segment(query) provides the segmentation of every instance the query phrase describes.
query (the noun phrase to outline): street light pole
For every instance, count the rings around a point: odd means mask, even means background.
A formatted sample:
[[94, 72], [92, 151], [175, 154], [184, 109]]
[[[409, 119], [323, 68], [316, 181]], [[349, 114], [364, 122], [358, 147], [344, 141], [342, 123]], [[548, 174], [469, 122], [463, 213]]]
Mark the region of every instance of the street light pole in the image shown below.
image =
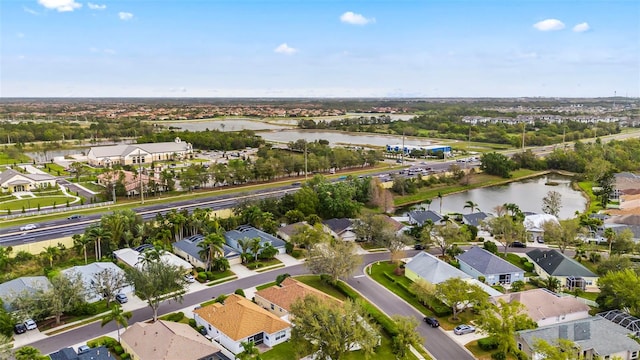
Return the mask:
[[138, 159], [139, 167], [140, 187], [140, 192], [141, 204], [144, 204], [144, 197], [143, 195], [144, 191], [142, 173], [142, 168], [141, 153], [141, 149], [138, 150], [139, 154]]
[[308, 176], [308, 172], [307, 168], [308, 164], [307, 155], [307, 141], [305, 140], [304, 156], [305, 166], [305, 181], [307, 181]]

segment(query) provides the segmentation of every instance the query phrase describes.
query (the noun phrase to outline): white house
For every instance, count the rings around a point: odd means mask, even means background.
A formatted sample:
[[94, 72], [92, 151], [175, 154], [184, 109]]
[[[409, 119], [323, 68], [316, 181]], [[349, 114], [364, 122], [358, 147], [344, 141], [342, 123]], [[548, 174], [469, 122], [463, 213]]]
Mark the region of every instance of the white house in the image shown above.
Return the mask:
[[210, 337], [236, 355], [243, 351], [242, 342], [253, 342], [257, 345], [265, 345], [271, 347], [289, 340], [291, 333], [291, 327], [288, 323], [242, 296], [232, 294], [221, 303], [216, 303], [195, 309], [193, 313], [196, 324], [205, 328]]
[[12, 169], [8, 169], [0, 173], [0, 188], [2, 192], [11, 192], [9, 193], [34, 190], [39, 188], [56, 187], [56, 179], [54, 176], [47, 174], [24, 174]]
[[163, 161], [186, 158], [192, 157], [193, 149], [191, 143], [183, 142], [180, 138], [176, 138], [174, 142], [151, 143], [139, 144], [128, 144], [108, 146], [102, 146], [92, 147], [87, 155], [88, 163], [94, 166], [110, 166], [115, 164], [124, 165], [149, 164], [154, 161]]
[[[65, 275], [75, 273], [79, 273], [85, 286], [85, 289], [91, 289], [91, 287], [95, 281], [95, 275], [104, 271], [109, 271], [115, 274], [119, 274], [124, 277], [125, 273], [122, 269], [112, 262], [96, 262], [81, 266], [75, 266], [61, 271], [61, 273]], [[94, 302], [103, 299], [102, 294], [94, 292], [87, 291], [86, 298], [87, 302]], [[126, 293], [130, 293], [134, 291], [133, 286], [127, 285], [119, 292]]]

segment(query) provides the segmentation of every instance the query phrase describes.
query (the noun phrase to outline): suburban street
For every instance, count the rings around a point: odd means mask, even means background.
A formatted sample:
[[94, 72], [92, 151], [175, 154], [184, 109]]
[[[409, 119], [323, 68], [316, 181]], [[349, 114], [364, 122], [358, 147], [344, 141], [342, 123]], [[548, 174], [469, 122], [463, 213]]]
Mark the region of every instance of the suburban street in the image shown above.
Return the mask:
[[[390, 256], [386, 252], [363, 255], [364, 262], [346, 282], [388, 315], [396, 314], [415, 317], [420, 323], [418, 330], [425, 340], [424, 347], [437, 359], [474, 359], [471, 355], [441, 329], [428, 327], [422, 320], [422, 316], [418, 311], [378, 284], [367, 276], [363, 276], [366, 265], [379, 261], [387, 260]], [[223, 294], [229, 294], [240, 288], [245, 289], [257, 286], [274, 280], [278, 275], [287, 273], [293, 276], [307, 274], [308, 271], [304, 264], [294, 265], [227, 282], [210, 288], [186, 294], [182, 303], [166, 302], [161, 305], [159, 311], [160, 315], [173, 312], [199, 304]], [[34, 342], [30, 344], [45, 354], [56, 351], [61, 348], [85, 342], [117, 329], [113, 322], [102, 327], [98, 321]], [[145, 307], [133, 311], [133, 316], [129, 323], [148, 321], [152, 316], [151, 308]], [[408, 251], [407, 256], [414, 256], [419, 251]]]

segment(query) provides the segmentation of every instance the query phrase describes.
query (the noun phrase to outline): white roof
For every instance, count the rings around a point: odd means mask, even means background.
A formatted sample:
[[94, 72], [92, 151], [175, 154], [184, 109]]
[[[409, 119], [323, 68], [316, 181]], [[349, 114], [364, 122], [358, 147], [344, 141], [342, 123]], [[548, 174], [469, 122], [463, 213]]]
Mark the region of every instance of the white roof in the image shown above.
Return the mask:
[[544, 223], [550, 221], [558, 223], [558, 219], [554, 215], [548, 214], [534, 214], [525, 216], [524, 222], [524, 226], [527, 231], [542, 231]]
[[[140, 260], [141, 254], [137, 251], [130, 248], [127, 248], [114, 251], [114, 255], [121, 261], [132, 267], [139, 269], [141, 269], [142, 263], [141, 265]], [[162, 250], [162, 255], [160, 256], [160, 260], [167, 264], [173, 265], [174, 266], [181, 267], [186, 270], [194, 268], [191, 264], [177, 256], [171, 253]]]
[[[104, 270], [109, 269], [124, 276], [124, 272], [122, 269], [112, 262], [97, 262], [81, 266], [75, 266], [61, 271], [63, 275], [71, 274], [75, 272], [79, 273], [84, 284], [88, 287], [93, 280], [95, 274], [102, 272]], [[93, 293], [89, 293], [87, 296], [87, 302], [93, 302], [102, 299], [101, 295]], [[133, 291], [133, 287], [127, 286], [121, 292], [127, 293]]]
[[133, 153], [139, 149], [149, 154], [160, 153], [181, 152], [191, 150], [190, 144], [186, 142], [177, 142], [172, 142], [153, 143], [135, 144], [125, 144], [106, 146], [102, 146], [92, 147], [90, 150], [95, 158], [114, 157], [124, 156]]

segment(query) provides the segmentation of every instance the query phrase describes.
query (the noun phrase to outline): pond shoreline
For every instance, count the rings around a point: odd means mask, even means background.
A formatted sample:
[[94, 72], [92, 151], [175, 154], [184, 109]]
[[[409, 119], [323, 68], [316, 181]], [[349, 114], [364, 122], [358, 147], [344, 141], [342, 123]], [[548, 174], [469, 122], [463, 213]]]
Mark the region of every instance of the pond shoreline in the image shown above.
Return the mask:
[[[580, 212], [582, 213], [589, 210], [588, 205], [590, 198], [580, 187], [575, 187], [576, 181], [573, 177], [577, 174], [571, 172], [555, 170], [545, 170], [541, 171], [538, 171], [528, 174], [507, 179], [498, 179], [480, 184], [467, 186], [462, 189], [450, 191], [446, 191], [451, 188], [460, 187], [459, 184], [432, 189], [435, 191], [439, 191], [445, 199], [448, 196], [467, 192], [473, 190], [498, 186], [510, 184], [511, 183], [539, 177], [551, 174], [556, 174], [564, 176], [571, 177], [570, 187], [575, 190], [580, 192], [581, 196], [587, 201], [587, 206]], [[396, 211], [402, 208], [407, 208], [424, 202], [428, 200], [434, 200], [434, 196], [427, 192], [425, 195], [410, 201], [395, 204]]]

